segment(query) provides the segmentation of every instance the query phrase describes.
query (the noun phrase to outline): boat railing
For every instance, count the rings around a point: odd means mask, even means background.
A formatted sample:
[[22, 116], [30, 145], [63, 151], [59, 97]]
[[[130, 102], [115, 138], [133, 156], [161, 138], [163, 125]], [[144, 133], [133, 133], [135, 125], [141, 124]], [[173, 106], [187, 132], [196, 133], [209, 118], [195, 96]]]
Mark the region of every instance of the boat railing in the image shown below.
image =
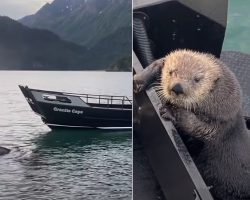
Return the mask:
[[113, 105], [114, 106], [118, 106], [124, 108], [125, 108], [128, 106], [132, 105], [132, 100], [127, 97], [128, 96], [109, 95], [101, 95], [89, 94], [69, 93], [63, 92], [47, 91], [35, 89], [31, 89], [31, 90], [39, 92], [44, 93], [43, 98], [47, 100], [54, 101], [58, 101], [66, 103], [71, 103], [70, 96], [73, 97], [78, 97], [86, 103], [93, 104], [105, 105], [108, 107]]
[[82, 95], [83, 94], [79, 95], [82, 100], [87, 103], [99, 104], [114, 105], [132, 105], [132, 100], [125, 96], [119, 96], [101, 95], [96, 95], [86, 94]]

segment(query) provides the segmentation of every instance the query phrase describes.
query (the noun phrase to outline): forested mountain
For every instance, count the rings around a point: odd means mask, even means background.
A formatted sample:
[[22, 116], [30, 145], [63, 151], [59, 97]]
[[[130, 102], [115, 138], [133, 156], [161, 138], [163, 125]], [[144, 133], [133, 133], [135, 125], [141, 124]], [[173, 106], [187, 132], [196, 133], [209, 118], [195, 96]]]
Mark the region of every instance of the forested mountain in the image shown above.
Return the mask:
[[88, 50], [86, 55], [84, 64], [88, 67], [101, 68], [99, 69], [108, 67], [121, 59], [131, 56], [132, 43], [131, 13], [131, 1], [125, 0], [55, 0], [50, 4], [48, 3], [41, 8], [38, 12], [33, 15], [27, 16], [19, 20], [23, 24], [32, 28], [47, 29], [59, 35], [62, 39], [70, 41], [83, 46]]
[[30, 69], [51, 70], [59, 70], [57, 69], [65, 70], [63, 69], [70, 70], [82, 69], [84, 65], [84, 55], [86, 54], [87, 50], [82, 46], [74, 44], [75, 43], [65, 41], [53, 33], [47, 30], [31, 29], [10, 18], [0, 16], [0, 69], [14, 69], [18, 70], [23, 69], [32, 70]]

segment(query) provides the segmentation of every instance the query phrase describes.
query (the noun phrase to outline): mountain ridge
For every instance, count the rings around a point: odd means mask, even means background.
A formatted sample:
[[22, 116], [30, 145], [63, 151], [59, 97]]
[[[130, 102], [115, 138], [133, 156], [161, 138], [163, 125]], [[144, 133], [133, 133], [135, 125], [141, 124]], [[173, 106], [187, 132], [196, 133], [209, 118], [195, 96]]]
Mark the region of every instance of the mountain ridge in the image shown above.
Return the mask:
[[[100, 69], [109, 67], [123, 58], [131, 56], [132, 42], [132, 27], [131, 20], [132, 18], [131, 1], [123, 0], [55, 0], [51, 3], [47, 3], [33, 15], [27, 16], [18, 21], [31, 28], [46, 29], [55, 33], [65, 40], [84, 46], [87, 50], [85, 58], [85, 65]], [[132, 65], [132, 60], [130, 65]]]
[[[55, 34], [47, 30], [35, 29], [29, 28], [14, 20], [8, 17], [0, 16], [0, 70], [106, 70], [113, 62], [106, 65], [102, 65], [102, 61], [99, 65], [91, 65], [93, 64], [92, 60], [99, 60], [92, 56], [92, 54], [85, 47], [63, 40]], [[126, 71], [127, 69], [120, 65], [116, 70], [119, 71]], [[88, 56], [92, 57], [91, 58], [88, 64]]]
[[132, 17], [131, 12], [131, 2], [126, 0], [93, 0], [89, 1], [83, 0], [54, 0], [51, 4], [47, 3], [39, 10], [35, 14], [27, 16], [18, 21], [29, 27], [34, 28], [46, 29], [51, 31], [62, 37], [64, 39], [85, 46], [90, 47], [94, 46], [97, 42], [111, 34], [118, 29], [124, 27], [131, 27], [131, 21]]
[[11, 69], [20, 70], [24, 69], [29, 70], [51, 70], [51, 66], [56, 67], [55, 69], [68, 69], [76, 67], [78, 68], [83, 64], [81, 64], [83, 59], [82, 55], [86, 53], [86, 48], [67, 41], [63, 41], [60, 37], [53, 33], [47, 30], [32, 29], [24, 26], [18, 22], [8, 17], [0, 16], [0, 69], [4, 69], [7, 70]]

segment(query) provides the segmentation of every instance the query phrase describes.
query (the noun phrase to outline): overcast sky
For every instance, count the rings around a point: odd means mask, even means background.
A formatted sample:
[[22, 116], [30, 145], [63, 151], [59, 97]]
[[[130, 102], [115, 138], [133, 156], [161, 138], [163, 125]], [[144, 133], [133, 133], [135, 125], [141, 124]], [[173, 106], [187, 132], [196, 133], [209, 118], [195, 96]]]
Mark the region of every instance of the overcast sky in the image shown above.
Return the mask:
[[0, 0], [0, 15], [2, 16], [6, 16], [10, 17], [14, 19], [19, 19], [27, 15], [33, 14], [38, 10], [45, 4], [48, 2], [49, 3], [50, 3], [54, 0]]

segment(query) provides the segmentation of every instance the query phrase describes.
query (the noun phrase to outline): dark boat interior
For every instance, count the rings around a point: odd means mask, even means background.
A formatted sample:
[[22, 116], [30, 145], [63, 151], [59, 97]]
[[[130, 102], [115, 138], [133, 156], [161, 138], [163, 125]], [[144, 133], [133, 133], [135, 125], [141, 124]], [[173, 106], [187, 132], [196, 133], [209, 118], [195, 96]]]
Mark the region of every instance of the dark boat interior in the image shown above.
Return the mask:
[[[187, 48], [200, 51], [212, 53], [218, 57], [220, 56], [222, 46], [225, 32], [225, 28], [220, 24], [197, 12], [177, 1], [167, 1], [167, 2], [146, 7], [141, 8], [134, 10], [134, 19], [141, 21], [146, 31], [149, 42], [150, 50], [154, 59], [161, 58], [174, 49], [183, 48]], [[136, 24], [134, 34], [135, 38], [134, 43], [134, 51], [138, 57], [143, 66], [147, 66], [149, 64], [143, 62], [143, 56], [141, 53], [140, 43], [142, 39], [141, 35], [136, 33], [137, 24]]]

